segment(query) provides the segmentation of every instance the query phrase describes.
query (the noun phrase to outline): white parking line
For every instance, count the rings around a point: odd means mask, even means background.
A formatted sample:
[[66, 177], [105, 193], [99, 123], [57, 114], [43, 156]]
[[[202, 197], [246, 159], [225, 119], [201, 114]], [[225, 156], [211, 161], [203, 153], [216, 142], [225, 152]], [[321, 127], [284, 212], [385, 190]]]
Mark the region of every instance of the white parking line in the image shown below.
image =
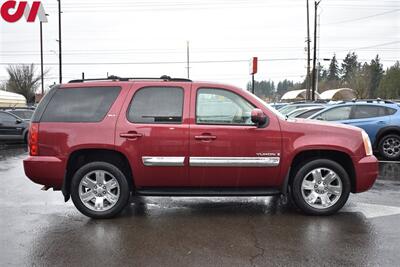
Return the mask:
[[369, 219], [393, 215], [400, 215], [400, 207], [374, 204], [362, 203], [353, 203], [353, 205], [345, 207], [340, 211], [343, 212], [359, 212], [363, 213], [365, 217]]

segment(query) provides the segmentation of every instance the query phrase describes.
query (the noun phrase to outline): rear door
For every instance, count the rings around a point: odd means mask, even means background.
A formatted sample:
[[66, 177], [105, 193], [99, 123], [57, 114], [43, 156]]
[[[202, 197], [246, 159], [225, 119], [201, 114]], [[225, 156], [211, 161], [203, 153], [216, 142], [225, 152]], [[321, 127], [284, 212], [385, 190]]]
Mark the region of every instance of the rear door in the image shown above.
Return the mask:
[[209, 88], [201, 87], [192, 89], [191, 111], [192, 123], [190, 129], [190, 177], [192, 186], [197, 187], [247, 187], [272, 186], [276, 185], [279, 169], [281, 146], [281, 139], [279, 123], [274, 115], [266, 113], [269, 118], [269, 124], [263, 128], [258, 128], [251, 122], [250, 113], [257, 106], [241, 95], [225, 88]]
[[390, 116], [387, 111], [386, 107], [381, 106], [377, 105], [355, 105], [353, 109], [352, 118], [351, 124], [355, 126], [359, 127], [363, 129], [367, 132], [370, 137], [372, 143], [374, 143], [377, 132], [382, 128], [386, 126], [390, 125]]
[[116, 146], [127, 155], [133, 169], [133, 174], [136, 187], [140, 188], [149, 187], [176, 187], [189, 186], [188, 173], [188, 157], [189, 145], [188, 141], [189, 131], [188, 117], [189, 109], [190, 89], [191, 83], [170, 83], [160, 82], [147, 86], [142, 83], [135, 83], [132, 87], [125, 102], [118, 120], [116, 131]]

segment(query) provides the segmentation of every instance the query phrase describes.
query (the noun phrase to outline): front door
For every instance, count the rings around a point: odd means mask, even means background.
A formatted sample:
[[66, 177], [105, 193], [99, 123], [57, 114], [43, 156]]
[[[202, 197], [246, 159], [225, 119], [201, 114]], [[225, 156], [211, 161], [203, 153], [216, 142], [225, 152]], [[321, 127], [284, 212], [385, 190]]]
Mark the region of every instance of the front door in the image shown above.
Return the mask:
[[21, 122], [18, 122], [17, 118], [9, 114], [4, 112], [0, 112], [0, 135], [11, 139], [17, 138], [17, 137], [22, 135], [23, 129], [22, 125], [21, 127]]
[[[272, 186], [277, 185], [277, 178], [279, 174], [279, 167], [281, 148], [281, 138], [279, 125], [275, 115], [267, 111], [265, 107], [261, 107], [247, 100], [244, 96], [225, 88], [192, 88], [191, 113], [192, 123], [190, 129], [190, 178], [192, 186], [199, 187], [235, 187]], [[253, 108], [261, 108], [269, 118], [269, 124], [263, 128], [258, 128], [252, 123], [250, 115]]]
[[163, 187], [168, 186], [172, 187], [185, 186], [189, 186], [188, 175], [188, 154], [189, 146], [188, 142], [189, 130], [188, 120], [187, 116], [189, 112], [190, 83], [168, 83], [168, 87], [160, 83], [160, 86], [155, 86], [145, 87], [134, 84], [130, 90], [119, 117], [116, 132], [116, 145], [128, 158], [132, 167], [133, 176], [135, 185], [138, 189], [146, 187]]

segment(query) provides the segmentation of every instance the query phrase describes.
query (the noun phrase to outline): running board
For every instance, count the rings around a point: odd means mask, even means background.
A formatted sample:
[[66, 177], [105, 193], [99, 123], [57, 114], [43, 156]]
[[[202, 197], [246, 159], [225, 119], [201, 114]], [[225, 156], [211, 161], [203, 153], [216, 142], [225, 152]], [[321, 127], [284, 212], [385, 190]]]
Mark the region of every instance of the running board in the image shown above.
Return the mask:
[[241, 196], [245, 197], [256, 196], [270, 196], [277, 195], [281, 194], [281, 191], [275, 188], [189, 188], [174, 188], [166, 187], [162, 188], [148, 187], [144, 188], [138, 189], [134, 192], [138, 195], [147, 196], [180, 196], [184, 197], [205, 196], [217, 196], [215, 197], [224, 196]]

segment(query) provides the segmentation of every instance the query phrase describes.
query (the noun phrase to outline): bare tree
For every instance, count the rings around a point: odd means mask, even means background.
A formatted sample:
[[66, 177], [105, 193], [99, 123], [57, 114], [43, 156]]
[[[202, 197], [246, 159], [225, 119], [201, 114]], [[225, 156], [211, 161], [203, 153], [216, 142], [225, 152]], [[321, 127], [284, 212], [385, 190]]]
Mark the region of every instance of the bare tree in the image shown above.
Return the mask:
[[[34, 102], [35, 97], [35, 93], [40, 84], [40, 75], [36, 75], [36, 71], [35, 67], [32, 63], [31, 65], [17, 65], [13, 66], [11, 65], [7, 67], [7, 71], [9, 75], [9, 79], [6, 84], [7, 90], [13, 92], [20, 94], [26, 97], [28, 103]], [[47, 74], [47, 71], [44, 73]]]

